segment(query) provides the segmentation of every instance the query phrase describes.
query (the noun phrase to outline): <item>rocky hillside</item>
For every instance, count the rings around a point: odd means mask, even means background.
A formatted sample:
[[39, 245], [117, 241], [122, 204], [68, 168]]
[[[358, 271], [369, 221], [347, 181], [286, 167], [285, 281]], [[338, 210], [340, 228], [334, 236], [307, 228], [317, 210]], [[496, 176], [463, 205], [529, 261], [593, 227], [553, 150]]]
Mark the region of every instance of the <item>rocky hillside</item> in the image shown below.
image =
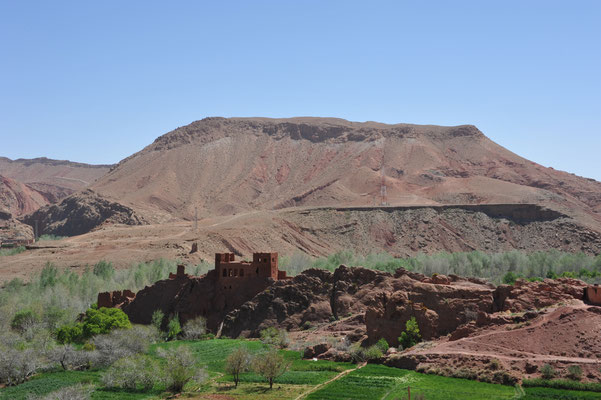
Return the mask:
[[[201, 221], [197, 236], [208, 256], [225, 247], [239, 254], [249, 254], [258, 248], [272, 248], [287, 253], [299, 250], [312, 255], [323, 255], [345, 248], [364, 253], [383, 250], [400, 255], [412, 255], [418, 252], [473, 250], [497, 251], [515, 249], [530, 250], [556, 248], [573, 251], [598, 252], [601, 232], [601, 183], [541, 166], [524, 159], [494, 143], [474, 126], [441, 127], [400, 124], [359, 123], [336, 119], [315, 118], [268, 119], [264, 118], [207, 118], [163, 135], [150, 145], [122, 161], [89, 187], [97, 196], [134, 213], [137, 218], [117, 218], [126, 223], [175, 223], [193, 220], [197, 211]], [[72, 235], [86, 232], [105, 222], [104, 218], [95, 218], [82, 225], [78, 221], [82, 207], [100, 208], [92, 196], [83, 201], [77, 197], [60, 206], [61, 212], [42, 210], [34, 218], [45, 220], [43, 232]], [[388, 207], [380, 207], [382, 182], [386, 186]]]
[[0, 206], [11, 212], [13, 217], [18, 217], [32, 212], [48, 204], [55, 203], [95, 181], [109, 170], [110, 166], [106, 165], [91, 165], [44, 158], [12, 160], [4, 157], [0, 157]]
[[49, 205], [26, 216], [22, 220], [29, 225], [34, 226], [37, 221], [41, 233], [49, 233], [61, 236], [82, 234], [88, 232], [104, 223], [115, 224], [138, 225], [145, 223], [144, 219], [139, 216], [130, 208], [106, 199], [88, 189], [70, 196], [58, 204]]
[[337, 119], [317, 118], [270, 119], [262, 118], [207, 118], [163, 135], [146, 148], [122, 161], [109, 173], [92, 186], [94, 190], [148, 214], [151, 219], [163, 215], [192, 218], [196, 206], [201, 215], [226, 215], [260, 209], [274, 209], [297, 206], [368, 206], [380, 203], [381, 182], [387, 186], [387, 202], [392, 205], [514, 203], [529, 203], [546, 205], [585, 219], [601, 219], [601, 183], [537, 165], [512, 153], [491, 141], [474, 126], [441, 127], [402, 124], [388, 125], [371, 122], [359, 123]]

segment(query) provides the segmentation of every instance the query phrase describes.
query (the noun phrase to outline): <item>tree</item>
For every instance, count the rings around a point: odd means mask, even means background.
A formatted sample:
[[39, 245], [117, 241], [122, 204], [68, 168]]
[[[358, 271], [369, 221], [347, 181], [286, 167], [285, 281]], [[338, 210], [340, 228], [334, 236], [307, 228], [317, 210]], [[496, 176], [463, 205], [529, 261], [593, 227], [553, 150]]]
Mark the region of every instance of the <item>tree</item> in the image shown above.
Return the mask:
[[162, 323], [164, 319], [165, 315], [162, 310], [158, 309], [157, 308], [152, 315], [151, 323], [159, 332], [161, 331]]
[[190, 350], [187, 346], [181, 346], [167, 350], [159, 349], [158, 355], [165, 359], [164, 370], [164, 378], [165, 384], [168, 390], [177, 393], [181, 392], [186, 384], [191, 381], [201, 383], [206, 379], [207, 375], [203, 368], [198, 367], [194, 358]]
[[290, 365], [278, 351], [273, 349], [265, 353], [257, 356], [256, 356], [253, 363], [253, 368], [256, 373], [264, 377], [269, 383], [270, 389], [272, 389], [274, 380], [285, 373], [288, 369]]
[[406, 322], [406, 330], [400, 334], [402, 335], [398, 339], [400, 346], [405, 349], [412, 347], [421, 341], [421, 337], [419, 328], [415, 317], [411, 317], [411, 319]]
[[182, 329], [184, 338], [189, 340], [193, 340], [200, 339], [206, 332], [206, 319], [200, 316], [190, 320], [185, 323]]
[[101, 334], [105, 334], [116, 329], [127, 329], [131, 328], [131, 324], [127, 316], [122, 310], [114, 308], [99, 308], [101, 309], [88, 308], [82, 322], [63, 326], [57, 332], [57, 340], [62, 344], [75, 342], [79, 343], [88, 338]]
[[251, 355], [246, 347], [241, 346], [236, 349], [231, 353], [230, 353], [226, 359], [225, 371], [233, 376], [234, 381], [237, 388], [240, 379], [240, 374], [248, 371], [250, 367], [251, 359]]
[[177, 338], [181, 331], [181, 326], [179, 320], [178, 314], [175, 314], [170, 320], [167, 326], [167, 339], [169, 340], [173, 340]]

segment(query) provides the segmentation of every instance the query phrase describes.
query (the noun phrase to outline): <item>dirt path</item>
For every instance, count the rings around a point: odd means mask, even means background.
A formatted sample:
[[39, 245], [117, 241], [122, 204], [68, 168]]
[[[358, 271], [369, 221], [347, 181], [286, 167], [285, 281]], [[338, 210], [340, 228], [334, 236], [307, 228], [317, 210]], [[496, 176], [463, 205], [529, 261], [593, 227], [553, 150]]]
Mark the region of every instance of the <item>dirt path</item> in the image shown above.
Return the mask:
[[296, 397], [295, 400], [300, 400], [304, 398], [310, 394], [335, 381], [345, 376], [351, 372], [359, 369], [364, 367], [367, 363], [363, 363], [359, 364], [356, 368], [346, 370], [340, 373], [331, 379], [327, 381], [312, 388]]

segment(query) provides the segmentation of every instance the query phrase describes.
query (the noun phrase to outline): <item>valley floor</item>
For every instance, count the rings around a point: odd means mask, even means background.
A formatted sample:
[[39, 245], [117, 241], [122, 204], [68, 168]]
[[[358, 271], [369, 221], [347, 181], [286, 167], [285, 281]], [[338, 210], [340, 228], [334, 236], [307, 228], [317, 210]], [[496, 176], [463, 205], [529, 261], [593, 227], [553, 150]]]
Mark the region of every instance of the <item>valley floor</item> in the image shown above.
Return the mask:
[[[329, 399], [367, 400], [378, 399], [386, 400], [405, 399], [410, 391], [413, 399], [441, 400], [446, 399], [586, 399], [601, 398], [601, 393], [533, 387], [507, 386], [425, 374], [373, 364], [363, 365], [325, 361], [302, 360], [299, 352], [287, 350], [280, 351], [291, 364], [288, 371], [275, 381], [273, 389], [259, 376], [253, 373], [242, 374], [240, 385], [235, 389], [231, 377], [224, 372], [224, 358], [238, 346], [244, 345], [252, 352], [263, 351], [264, 345], [258, 341], [234, 339], [214, 339], [201, 341], [178, 341], [159, 344], [152, 347], [148, 354], [155, 355], [158, 347], [189, 346], [201, 364], [205, 365], [210, 378], [200, 387], [187, 387], [183, 398], [214, 400], [289, 399], [310, 399], [314, 400]], [[101, 370], [86, 371], [46, 372], [19, 386], [0, 389], [0, 399], [27, 399], [31, 395], [44, 395], [64, 387], [80, 383], [92, 385], [94, 389], [92, 399], [166, 399], [170, 394], [155, 390], [147, 393], [103, 389], [100, 384]]]

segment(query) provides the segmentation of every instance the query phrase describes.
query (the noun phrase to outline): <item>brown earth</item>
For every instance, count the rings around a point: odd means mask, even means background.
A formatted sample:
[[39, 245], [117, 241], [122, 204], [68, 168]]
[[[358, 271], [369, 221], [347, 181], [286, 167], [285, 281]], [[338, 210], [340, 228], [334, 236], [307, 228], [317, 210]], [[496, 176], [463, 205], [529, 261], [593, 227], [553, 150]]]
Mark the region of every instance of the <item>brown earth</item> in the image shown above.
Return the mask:
[[[573, 219], [532, 206], [524, 205], [511, 209], [522, 213], [509, 214], [506, 206], [473, 206], [408, 208], [291, 208], [283, 210], [259, 211], [227, 216], [200, 219], [196, 231], [193, 222], [179, 221], [136, 226], [110, 223], [110, 218], [91, 232], [57, 241], [37, 243], [26, 252], [3, 259], [0, 265], [0, 281], [18, 277], [27, 279], [31, 273], [36, 273], [50, 260], [60, 267], [82, 269], [101, 260], [112, 261], [117, 268], [129, 267], [132, 263], [163, 258], [178, 259], [185, 263], [195, 264], [203, 260], [212, 261], [215, 252], [231, 251], [240, 256], [249, 256], [258, 249], [277, 249], [281, 255], [291, 255], [300, 251], [312, 256], [326, 256], [338, 251], [351, 249], [360, 254], [387, 252], [400, 256], [412, 256], [421, 252], [485, 250], [489, 252], [506, 251], [517, 249], [527, 251], [557, 249], [595, 254], [601, 253], [601, 238], [597, 232], [577, 224]], [[85, 221], [96, 222], [89, 216], [100, 217], [99, 209], [95, 207], [81, 207], [81, 214], [86, 216]], [[130, 223], [143, 222], [137, 214], [128, 211], [114, 216]], [[119, 210], [122, 206], [113, 205], [105, 199], [109, 205], [108, 210]], [[52, 207], [60, 211], [69, 200]], [[197, 243], [198, 251], [190, 254], [193, 243]], [[65, 223], [71, 219], [56, 218], [57, 223]], [[85, 202], [87, 198], [72, 197]]]

